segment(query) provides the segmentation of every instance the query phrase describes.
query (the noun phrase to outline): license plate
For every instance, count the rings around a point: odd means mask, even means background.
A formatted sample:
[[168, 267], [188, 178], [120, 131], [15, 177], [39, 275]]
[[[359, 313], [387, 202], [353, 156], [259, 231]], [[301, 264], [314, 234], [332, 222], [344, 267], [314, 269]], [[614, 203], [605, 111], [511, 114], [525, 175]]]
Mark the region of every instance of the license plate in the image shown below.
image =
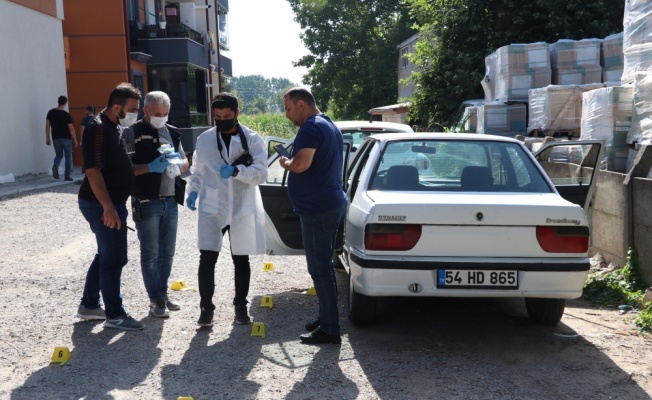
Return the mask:
[[491, 288], [514, 289], [518, 288], [518, 271], [484, 270], [451, 270], [439, 269], [437, 277], [437, 287], [445, 289], [448, 288]]

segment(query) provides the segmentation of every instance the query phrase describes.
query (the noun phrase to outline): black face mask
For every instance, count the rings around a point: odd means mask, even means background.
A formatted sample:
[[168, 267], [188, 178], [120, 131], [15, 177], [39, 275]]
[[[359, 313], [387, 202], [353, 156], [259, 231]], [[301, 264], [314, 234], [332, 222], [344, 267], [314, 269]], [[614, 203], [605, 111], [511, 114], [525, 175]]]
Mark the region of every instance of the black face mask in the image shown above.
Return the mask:
[[215, 125], [218, 131], [221, 132], [230, 131], [237, 123], [236, 117], [232, 119], [224, 120], [215, 120]]

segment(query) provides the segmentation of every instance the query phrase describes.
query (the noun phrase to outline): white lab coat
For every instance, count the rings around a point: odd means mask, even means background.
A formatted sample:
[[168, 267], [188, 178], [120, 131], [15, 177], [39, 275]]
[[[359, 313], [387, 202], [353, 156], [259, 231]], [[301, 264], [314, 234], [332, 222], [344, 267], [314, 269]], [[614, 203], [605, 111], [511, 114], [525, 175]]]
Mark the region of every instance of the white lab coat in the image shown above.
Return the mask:
[[[264, 254], [266, 249], [265, 240], [265, 214], [258, 185], [264, 182], [268, 176], [267, 159], [267, 150], [263, 138], [246, 127], [241, 125], [249, 147], [249, 151], [254, 160], [253, 164], [247, 167], [238, 164], [239, 174], [234, 178], [222, 179], [219, 173], [221, 166], [225, 164], [225, 159], [230, 164], [244, 153], [240, 135], [236, 134], [231, 139], [227, 156], [226, 145], [214, 127], [202, 133], [197, 139], [192, 161], [191, 176], [188, 181], [187, 192], [198, 192], [198, 247], [202, 250], [220, 251], [223, 240], [222, 230], [225, 226], [230, 225], [229, 233], [232, 255], [245, 255]], [[222, 148], [222, 158], [218, 152], [216, 137], [218, 135]]]

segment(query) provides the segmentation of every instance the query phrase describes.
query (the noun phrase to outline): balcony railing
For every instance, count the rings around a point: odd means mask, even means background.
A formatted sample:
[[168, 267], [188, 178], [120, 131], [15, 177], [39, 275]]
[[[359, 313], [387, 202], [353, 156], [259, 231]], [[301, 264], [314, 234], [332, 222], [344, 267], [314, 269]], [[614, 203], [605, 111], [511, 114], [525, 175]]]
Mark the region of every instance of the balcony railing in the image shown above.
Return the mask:
[[190, 27], [181, 23], [167, 25], [163, 30], [157, 25], [146, 25], [142, 28], [138, 28], [138, 39], [152, 39], [175, 38], [184, 38], [192, 40], [203, 46], [204, 44], [204, 39], [203, 35]]

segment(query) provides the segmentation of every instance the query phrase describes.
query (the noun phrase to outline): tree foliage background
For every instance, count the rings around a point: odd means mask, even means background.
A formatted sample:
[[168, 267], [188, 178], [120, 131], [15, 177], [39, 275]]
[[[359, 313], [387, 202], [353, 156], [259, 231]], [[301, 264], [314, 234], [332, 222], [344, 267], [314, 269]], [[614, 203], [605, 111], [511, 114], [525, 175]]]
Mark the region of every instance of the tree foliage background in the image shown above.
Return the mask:
[[323, 111], [328, 110], [335, 119], [368, 119], [368, 109], [395, 103], [398, 91], [397, 80], [398, 51], [397, 45], [413, 34], [407, 8], [403, 0], [288, 0], [295, 14], [295, 19], [303, 29], [302, 40], [311, 54], [301, 59], [295, 64], [309, 68], [309, 72], [304, 77], [304, 83], [310, 86], [319, 106]]
[[246, 114], [258, 114], [272, 112], [279, 112], [284, 110], [283, 99], [283, 95], [288, 89], [298, 85], [285, 78], [265, 78], [260, 75], [248, 75], [246, 76], [234, 77], [230, 79], [225, 89], [237, 96], [241, 104], [239, 105], [242, 112]]
[[513, 43], [555, 42], [561, 39], [603, 38], [611, 34], [622, 31], [625, 0], [532, 0], [525, 2], [521, 0], [406, 0], [410, 9], [410, 16], [416, 23], [420, 36], [412, 61], [421, 67], [421, 71], [413, 74], [416, 89], [411, 100], [411, 114], [425, 124], [447, 124], [461, 102], [467, 99], [484, 97], [480, 82], [485, 72], [484, 58], [499, 47]]

